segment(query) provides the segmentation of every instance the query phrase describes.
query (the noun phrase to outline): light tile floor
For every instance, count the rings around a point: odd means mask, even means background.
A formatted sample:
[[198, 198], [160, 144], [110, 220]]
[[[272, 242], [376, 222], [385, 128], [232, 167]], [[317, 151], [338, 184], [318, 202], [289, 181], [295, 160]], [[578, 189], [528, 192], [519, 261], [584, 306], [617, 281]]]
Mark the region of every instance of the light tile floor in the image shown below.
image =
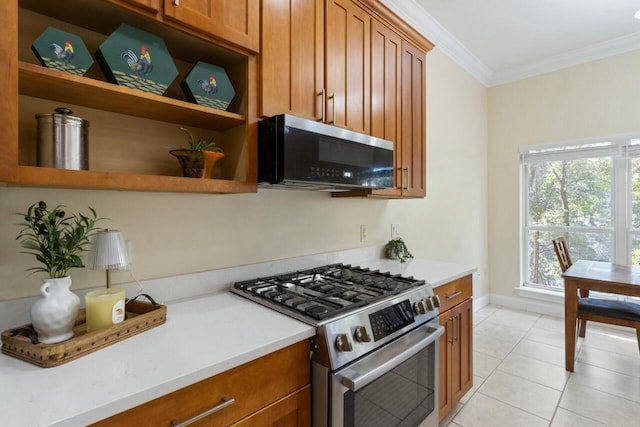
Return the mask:
[[640, 356], [635, 331], [628, 328], [619, 328], [593, 323], [588, 324], [586, 338], [578, 340], [575, 373], [567, 373], [564, 368], [564, 326], [563, 319], [493, 305], [489, 305], [474, 313], [474, 386], [446, 418], [440, 423], [440, 427], [454, 427], [581, 426], [640, 426]]

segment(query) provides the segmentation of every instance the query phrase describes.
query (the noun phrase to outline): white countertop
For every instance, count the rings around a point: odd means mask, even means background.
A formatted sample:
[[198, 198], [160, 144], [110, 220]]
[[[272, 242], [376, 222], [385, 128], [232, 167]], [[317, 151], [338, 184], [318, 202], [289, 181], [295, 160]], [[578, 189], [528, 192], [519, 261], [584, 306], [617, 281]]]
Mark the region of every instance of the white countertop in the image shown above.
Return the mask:
[[[310, 337], [316, 333], [313, 327], [231, 293], [223, 291], [202, 296], [167, 303], [167, 323], [60, 366], [52, 368], [42, 368], [6, 355], [0, 355], [0, 400], [3, 404], [2, 426], [81, 426], [100, 420]], [[418, 278], [436, 286], [475, 272], [475, 268], [444, 262], [414, 259], [406, 263], [388, 260], [373, 259], [353, 264]]]
[[166, 323], [58, 367], [42, 368], [6, 355], [0, 355], [0, 399], [3, 409], [0, 418], [2, 426], [46, 426], [50, 425], [83, 426], [100, 420], [310, 337], [315, 334], [315, 328], [230, 293], [225, 292], [168, 304]]
[[394, 274], [399, 274], [405, 276], [412, 276], [417, 279], [422, 280], [435, 287], [467, 275], [472, 274], [477, 271], [477, 268], [454, 263], [423, 259], [411, 259], [404, 263], [397, 261], [386, 259], [374, 259], [361, 262], [358, 265]]

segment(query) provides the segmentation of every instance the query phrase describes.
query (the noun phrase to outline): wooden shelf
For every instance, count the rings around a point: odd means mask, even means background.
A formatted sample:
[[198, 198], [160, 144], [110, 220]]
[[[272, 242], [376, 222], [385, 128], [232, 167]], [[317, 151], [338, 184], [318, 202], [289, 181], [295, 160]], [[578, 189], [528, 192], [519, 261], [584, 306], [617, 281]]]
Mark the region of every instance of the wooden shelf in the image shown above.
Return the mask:
[[29, 63], [19, 61], [19, 94], [40, 98], [44, 98], [132, 116], [140, 117], [187, 126], [225, 130], [245, 124], [245, 116], [221, 110], [217, 110], [166, 97], [144, 92], [110, 83], [70, 74]]
[[150, 191], [193, 192], [212, 193], [248, 193], [257, 191], [257, 184], [248, 182], [231, 180], [187, 178], [175, 176], [147, 175], [111, 172], [69, 170], [31, 166], [18, 166], [5, 172], [0, 170], [4, 176], [3, 181], [24, 185], [81, 188], [112, 189]]

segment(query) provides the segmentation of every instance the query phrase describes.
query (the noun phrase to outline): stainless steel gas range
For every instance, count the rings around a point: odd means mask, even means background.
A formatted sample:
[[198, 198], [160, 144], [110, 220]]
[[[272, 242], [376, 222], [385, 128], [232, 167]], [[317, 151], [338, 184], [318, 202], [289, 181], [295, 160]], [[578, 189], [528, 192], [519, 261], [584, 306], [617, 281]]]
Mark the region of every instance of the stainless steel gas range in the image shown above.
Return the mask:
[[444, 332], [437, 319], [440, 302], [430, 286], [421, 280], [344, 264], [333, 264], [311, 269], [239, 282], [232, 287], [233, 292], [317, 327], [312, 347], [312, 415], [314, 427], [339, 426], [375, 427], [410, 426], [434, 427], [438, 425], [438, 378], [439, 338]]

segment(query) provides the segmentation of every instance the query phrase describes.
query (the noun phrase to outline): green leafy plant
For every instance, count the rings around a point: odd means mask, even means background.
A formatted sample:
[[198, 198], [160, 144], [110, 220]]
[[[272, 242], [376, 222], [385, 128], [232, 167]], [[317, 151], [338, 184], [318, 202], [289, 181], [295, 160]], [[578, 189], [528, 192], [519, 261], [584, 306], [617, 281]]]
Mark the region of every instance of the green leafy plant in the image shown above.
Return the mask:
[[394, 259], [398, 259], [402, 263], [406, 262], [406, 260], [414, 257], [409, 251], [401, 237], [396, 239], [393, 239], [386, 243], [385, 248], [385, 254], [387, 258]]
[[21, 246], [27, 250], [22, 252], [33, 255], [43, 266], [30, 268], [29, 270], [45, 272], [52, 278], [59, 278], [67, 276], [69, 268], [84, 268], [80, 255], [90, 242], [89, 237], [99, 231], [94, 228], [96, 222], [103, 218], [97, 218], [95, 210], [90, 207], [91, 215], [75, 214], [67, 214], [62, 208], [61, 204], [50, 210], [44, 200], [30, 206], [25, 213], [16, 213], [24, 218], [24, 222], [19, 224], [22, 228], [15, 240], [21, 240]]
[[179, 128], [188, 134], [189, 140], [188, 138], [189, 145], [191, 150], [200, 151], [212, 151], [217, 152], [224, 153], [223, 149], [215, 144], [213, 137], [209, 139], [201, 138], [196, 139], [192, 133], [188, 129], [184, 128]]

